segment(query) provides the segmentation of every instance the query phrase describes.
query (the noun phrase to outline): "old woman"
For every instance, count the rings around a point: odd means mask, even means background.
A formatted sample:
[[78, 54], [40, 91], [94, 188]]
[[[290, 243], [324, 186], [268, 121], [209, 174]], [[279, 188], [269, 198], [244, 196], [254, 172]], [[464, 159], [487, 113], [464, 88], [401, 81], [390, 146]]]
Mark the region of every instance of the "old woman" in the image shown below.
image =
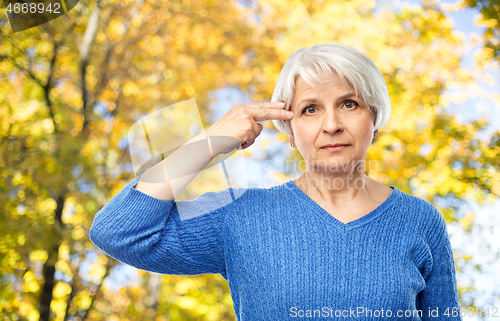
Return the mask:
[[[365, 174], [364, 160], [368, 149], [381, 128], [389, 122], [391, 107], [386, 83], [377, 67], [367, 56], [345, 44], [321, 44], [308, 48], [301, 48], [290, 56], [280, 74], [271, 103], [238, 104], [202, 134], [210, 142], [205, 149], [183, 147], [129, 183], [96, 214], [90, 233], [91, 241], [111, 256], [134, 267], [157, 273], [191, 275], [210, 273], [220, 274], [228, 281], [237, 320], [294, 320], [298, 318], [366, 320], [396, 319], [415, 320], [461, 320], [453, 256], [444, 219], [435, 206], [422, 199], [376, 181]], [[175, 201], [176, 197], [208, 163], [218, 155], [249, 147], [261, 133], [263, 126], [258, 122], [271, 120], [279, 130], [289, 136], [291, 147], [297, 148], [305, 162], [305, 170], [299, 178], [268, 188], [230, 188], [217, 192], [208, 192], [191, 201]]]

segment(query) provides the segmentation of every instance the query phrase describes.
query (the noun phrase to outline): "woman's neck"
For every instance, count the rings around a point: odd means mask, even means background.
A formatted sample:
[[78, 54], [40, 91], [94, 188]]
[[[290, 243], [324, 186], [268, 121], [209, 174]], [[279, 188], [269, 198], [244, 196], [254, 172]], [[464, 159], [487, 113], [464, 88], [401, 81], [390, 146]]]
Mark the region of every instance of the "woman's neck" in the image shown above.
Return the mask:
[[307, 170], [297, 179], [293, 182], [307, 195], [314, 200], [317, 200], [333, 207], [344, 208], [364, 200], [368, 200], [374, 198], [374, 192], [375, 182], [365, 175], [363, 171], [360, 172], [354, 171], [350, 173], [345, 172], [327, 173]]

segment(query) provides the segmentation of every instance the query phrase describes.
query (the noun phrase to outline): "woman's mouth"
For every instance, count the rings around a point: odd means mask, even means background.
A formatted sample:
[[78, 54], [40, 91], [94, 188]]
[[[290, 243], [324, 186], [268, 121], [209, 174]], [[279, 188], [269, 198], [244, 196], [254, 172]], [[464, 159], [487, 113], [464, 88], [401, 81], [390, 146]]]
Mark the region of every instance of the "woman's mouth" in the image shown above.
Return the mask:
[[336, 145], [328, 145], [320, 148], [320, 149], [333, 152], [342, 150], [351, 145], [334, 144]]

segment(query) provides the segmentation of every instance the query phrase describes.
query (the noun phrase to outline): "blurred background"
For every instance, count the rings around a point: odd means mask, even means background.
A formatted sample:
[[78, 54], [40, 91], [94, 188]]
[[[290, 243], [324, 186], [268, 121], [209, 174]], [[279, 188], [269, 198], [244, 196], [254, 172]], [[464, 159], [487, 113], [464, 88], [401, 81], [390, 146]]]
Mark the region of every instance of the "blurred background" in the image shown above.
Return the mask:
[[[101, 0], [83, 1], [68, 13], [41, 26], [13, 33], [6, 12], [6, 0], [0, 7], [0, 314], [3, 320], [236, 320], [227, 283], [220, 275], [172, 276], [155, 274], [129, 267], [104, 254], [89, 241], [88, 232], [96, 212], [135, 176], [127, 144], [127, 131], [138, 119], [164, 107], [195, 98], [205, 130], [237, 103], [270, 101], [282, 65], [295, 50], [321, 43], [344, 43], [362, 51], [376, 63], [387, 82], [392, 104], [392, 118], [368, 151], [367, 162], [374, 159], [379, 166], [368, 168], [370, 178], [432, 202], [445, 217], [455, 257], [458, 287], [465, 320], [496, 320], [500, 315], [500, 172], [500, 0], [423, 1], [315, 0], [266, 1], [192, 0]], [[300, 154], [289, 146], [288, 137], [278, 132], [269, 120], [255, 144], [245, 151], [249, 186], [266, 187], [281, 184], [300, 175]], [[205, 188], [213, 190], [228, 188], [215, 178], [187, 188], [195, 195]]]

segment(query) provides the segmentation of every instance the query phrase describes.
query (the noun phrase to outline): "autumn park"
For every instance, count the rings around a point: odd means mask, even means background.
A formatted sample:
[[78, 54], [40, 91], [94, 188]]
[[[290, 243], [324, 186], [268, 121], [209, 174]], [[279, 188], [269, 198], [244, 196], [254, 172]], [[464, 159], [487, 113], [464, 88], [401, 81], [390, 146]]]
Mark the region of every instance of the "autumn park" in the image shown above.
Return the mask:
[[[483, 116], [469, 100], [474, 89], [479, 100], [487, 95], [492, 109], [500, 110], [499, 86], [489, 94], [477, 82], [495, 78], [500, 85], [500, 4], [499, 0], [414, 1], [415, 6], [400, 5], [396, 11], [390, 1], [358, 0], [265, 0], [245, 1], [211, 0], [83, 0], [65, 14], [39, 26], [13, 33], [6, 11], [6, 0], [0, 8], [0, 320], [115, 321], [236, 320], [228, 283], [219, 275], [162, 275], [128, 267], [97, 248], [88, 237], [95, 214], [135, 176], [126, 135], [139, 118], [165, 107], [194, 98], [205, 129], [221, 116], [222, 103], [215, 92], [230, 88], [242, 102], [269, 102], [279, 74], [287, 58], [297, 49], [323, 43], [345, 43], [369, 56], [379, 68], [387, 84], [392, 106], [391, 118], [365, 156], [379, 164], [367, 173], [371, 178], [427, 200], [439, 209], [451, 231], [460, 231], [461, 243], [452, 239], [461, 307], [475, 311], [500, 307], [500, 281], [491, 279], [497, 290], [486, 291], [480, 278], [493, 278], [485, 272], [488, 266], [499, 266], [500, 248], [490, 242], [486, 259], [479, 259], [480, 249], [467, 250], [459, 244], [470, 244], [499, 225], [480, 226], [481, 211], [469, 210], [468, 203], [491, 207], [500, 196], [500, 125], [480, 139], [480, 133], [496, 121], [494, 116]], [[287, 136], [277, 131], [267, 120], [259, 143], [243, 152], [246, 158], [274, 159], [290, 149]], [[479, 32], [472, 40], [478, 49], [471, 55], [463, 33], [456, 32], [450, 13], [474, 9]], [[222, 180], [205, 179], [206, 186], [188, 186], [185, 196], [226, 188]], [[293, 173], [286, 170], [274, 174], [280, 183], [290, 178]], [[280, 161], [301, 161], [296, 149]], [[453, 108], [475, 119], [461, 122]], [[189, 128], [189, 119], [182, 118], [178, 126]], [[475, 316], [466, 320], [489, 319]]]

